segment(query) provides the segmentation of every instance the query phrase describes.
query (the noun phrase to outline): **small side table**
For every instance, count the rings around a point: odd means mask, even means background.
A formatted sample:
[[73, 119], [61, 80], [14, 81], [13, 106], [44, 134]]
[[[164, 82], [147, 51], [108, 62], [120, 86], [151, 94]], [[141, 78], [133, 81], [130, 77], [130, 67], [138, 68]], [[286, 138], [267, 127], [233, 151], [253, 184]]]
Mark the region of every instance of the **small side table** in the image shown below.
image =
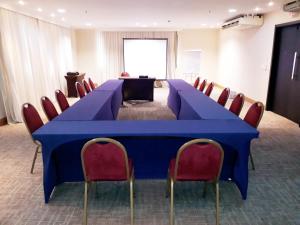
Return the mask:
[[69, 75], [71, 76], [66, 75], [65, 78], [67, 81], [68, 97], [77, 97], [77, 91], [75, 85], [76, 82], [82, 83], [83, 79], [84, 79], [85, 73], [80, 74], [75, 76], [73, 76]]

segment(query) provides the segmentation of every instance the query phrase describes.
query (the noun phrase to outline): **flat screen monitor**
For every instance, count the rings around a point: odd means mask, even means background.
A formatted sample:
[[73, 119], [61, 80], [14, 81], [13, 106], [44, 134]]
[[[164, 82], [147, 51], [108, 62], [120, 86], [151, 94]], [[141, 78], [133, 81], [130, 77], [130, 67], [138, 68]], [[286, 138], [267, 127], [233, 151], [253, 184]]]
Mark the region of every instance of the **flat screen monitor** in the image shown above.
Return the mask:
[[123, 41], [124, 66], [124, 70], [130, 74], [130, 77], [148, 76], [149, 77], [159, 79], [166, 79], [167, 73], [167, 49], [168, 39], [131, 39], [124, 38]]

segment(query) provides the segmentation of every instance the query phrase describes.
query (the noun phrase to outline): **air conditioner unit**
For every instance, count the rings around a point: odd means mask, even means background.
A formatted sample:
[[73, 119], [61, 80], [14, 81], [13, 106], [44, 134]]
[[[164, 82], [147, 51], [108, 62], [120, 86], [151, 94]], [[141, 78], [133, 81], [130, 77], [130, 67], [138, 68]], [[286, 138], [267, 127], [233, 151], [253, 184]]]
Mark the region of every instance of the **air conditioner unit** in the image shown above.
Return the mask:
[[283, 5], [283, 10], [287, 12], [296, 12], [300, 11], [300, 0], [294, 0], [296, 1], [292, 1], [287, 3]]
[[224, 23], [222, 26], [223, 29], [233, 28], [238, 29], [246, 29], [258, 27], [263, 25], [263, 16], [261, 15], [240, 15], [236, 17], [235, 17], [224, 22]]

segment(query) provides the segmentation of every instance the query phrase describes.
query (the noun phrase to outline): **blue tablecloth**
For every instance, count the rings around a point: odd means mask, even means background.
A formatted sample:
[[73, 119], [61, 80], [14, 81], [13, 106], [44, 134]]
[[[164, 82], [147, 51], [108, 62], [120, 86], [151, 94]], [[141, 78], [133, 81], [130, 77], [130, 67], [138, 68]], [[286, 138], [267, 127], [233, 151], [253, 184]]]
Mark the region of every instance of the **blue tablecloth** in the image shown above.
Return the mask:
[[87, 140], [97, 137], [112, 137], [120, 141], [126, 147], [129, 157], [133, 159], [135, 170], [135, 174], [137, 178], [166, 178], [168, 165], [171, 158], [175, 157], [178, 149], [182, 144], [191, 139], [196, 138], [211, 138], [221, 143], [225, 151], [224, 165], [222, 171], [221, 179], [227, 180], [229, 177], [235, 182], [241, 192], [243, 198], [246, 199], [248, 183], [248, 162], [249, 150], [251, 139], [258, 137], [258, 131], [242, 121], [236, 120], [208, 120], [186, 121], [180, 121], [53, 121], [47, 124], [33, 133], [34, 139], [41, 141], [43, 148], [44, 178], [44, 188], [45, 200], [47, 203], [53, 190], [54, 186], [66, 181], [83, 181], [83, 177], [80, 158], [80, 152], [83, 145]]
[[100, 86], [95, 89], [94, 91], [113, 91], [114, 93], [112, 99], [112, 104], [111, 106], [113, 114], [114, 119], [117, 119], [118, 112], [121, 105], [122, 105], [123, 95], [122, 97], [122, 92], [123, 80], [108, 80]]

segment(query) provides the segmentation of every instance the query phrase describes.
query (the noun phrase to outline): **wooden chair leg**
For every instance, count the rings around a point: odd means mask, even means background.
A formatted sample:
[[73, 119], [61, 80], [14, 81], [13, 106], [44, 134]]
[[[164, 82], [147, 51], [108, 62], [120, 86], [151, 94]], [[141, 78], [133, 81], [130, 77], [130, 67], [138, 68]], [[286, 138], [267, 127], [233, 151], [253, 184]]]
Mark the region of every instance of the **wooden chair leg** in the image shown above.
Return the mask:
[[87, 212], [88, 196], [88, 186], [89, 186], [88, 182], [85, 182], [84, 198], [84, 207], [83, 220], [83, 224], [86, 225], [87, 225]]
[[252, 167], [252, 170], [255, 170], [255, 166], [253, 157], [251, 151], [250, 152], [250, 159]]
[[170, 196], [171, 194], [170, 199], [170, 225], [174, 225], [174, 183], [173, 179], [170, 179]]
[[216, 195], [216, 225], [219, 225], [220, 221], [219, 222], [220, 218], [219, 205], [219, 184], [217, 181], [215, 185]]
[[35, 163], [37, 156], [38, 153], [41, 146], [39, 145], [37, 145], [34, 155], [34, 158], [33, 159], [31, 168], [30, 173], [33, 174], [33, 170], [34, 170]]
[[131, 225], [135, 224], [134, 223], [134, 194], [133, 181], [133, 177], [131, 177], [130, 180], [130, 209]]

